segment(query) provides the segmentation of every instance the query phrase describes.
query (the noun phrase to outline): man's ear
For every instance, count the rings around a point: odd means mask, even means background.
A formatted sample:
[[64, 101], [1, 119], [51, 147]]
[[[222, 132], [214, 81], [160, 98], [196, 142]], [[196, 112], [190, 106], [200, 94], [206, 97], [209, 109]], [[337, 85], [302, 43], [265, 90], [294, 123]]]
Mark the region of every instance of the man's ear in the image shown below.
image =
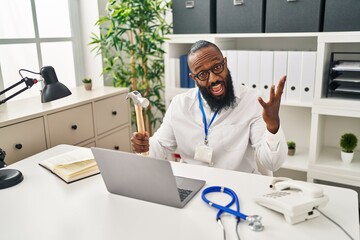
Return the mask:
[[196, 80], [195, 79], [195, 75], [193, 73], [189, 73], [190, 78], [194, 80], [195, 82]]

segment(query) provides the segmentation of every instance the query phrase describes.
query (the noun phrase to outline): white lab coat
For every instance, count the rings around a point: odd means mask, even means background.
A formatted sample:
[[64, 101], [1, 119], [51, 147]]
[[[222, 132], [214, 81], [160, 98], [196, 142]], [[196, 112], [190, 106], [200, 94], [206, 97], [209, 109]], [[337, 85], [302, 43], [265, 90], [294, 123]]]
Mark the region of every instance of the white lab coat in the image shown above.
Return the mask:
[[[252, 173], [259, 173], [256, 163], [256, 158], [267, 170], [274, 171], [280, 168], [286, 158], [287, 152], [287, 144], [281, 127], [275, 135], [267, 131], [265, 123], [262, 117], [262, 108], [257, 99], [259, 95], [253, 90], [242, 86], [236, 99], [237, 105], [235, 108], [224, 109], [219, 112], [209, 129], [208, 137], [209, 145], [213, 150], [212, 160], [215, 167]], [[170, 153], [175, 151], [180, 154], [183, 161], [188, 163], [208, 165], [206, 163], [193, 160], [196, 146], [204, 143], [204, 129], [202, 113], [199, 107], [199, 103], [197, 93], [199, 88], [193, 88], [185, 93], [175, 96], [171, 102], [160, 127], [150, 139], [150, 145], [149, 156], [165, 159]], [[208, 123], [213, 115], [205, 100], [203, 99], [204, 106]]]

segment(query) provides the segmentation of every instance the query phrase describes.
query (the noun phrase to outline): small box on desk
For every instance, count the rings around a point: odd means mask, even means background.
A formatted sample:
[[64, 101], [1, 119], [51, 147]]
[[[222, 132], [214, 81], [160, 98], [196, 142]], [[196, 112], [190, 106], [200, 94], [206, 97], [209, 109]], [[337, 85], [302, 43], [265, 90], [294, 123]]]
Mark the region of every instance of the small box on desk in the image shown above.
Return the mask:
[[317, 32], [322, 31], [323, 20], [324, 0], [267, 0], [266, 5], [266, 11], [265, 32]]
[[325, 3], [324, 22], [324, 26], [323, 30], [327, 32], [332, 31], [356, 31], [360, 30], [360, 0], [326, 0]]
[[194, 33], [192, 34], [209, 33], [216, 33], [216, 0], [191, 0], [193, 1], [185, 0], [174, 0], [172, 4], [173, 4], [173, 34], [187, 34]]
[[216, 11], [216, 29], [218, 33], [259, 33], [264, 32], [265, 16], [265, 0], [222, 0], [217, 2]]

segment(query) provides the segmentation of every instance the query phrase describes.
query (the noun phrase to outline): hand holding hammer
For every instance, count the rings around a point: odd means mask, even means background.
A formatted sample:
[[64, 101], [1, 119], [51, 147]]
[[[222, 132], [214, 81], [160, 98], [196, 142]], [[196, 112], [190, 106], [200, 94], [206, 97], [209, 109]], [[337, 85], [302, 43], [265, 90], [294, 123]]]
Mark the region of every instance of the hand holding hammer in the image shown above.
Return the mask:
[[[142, 109], [148, 107], [149, 103], [149, 102], [146, 98], [142, 97], [140, 93], [139, 92], [135, 90], [135, 91], [130, 92], [127, 97], [127, 99], [129, 98], [133, 99], [136, 116], [137, 125], [138, 133], [142, 134], [142, 137], [145, 137], [146, 134], [145, 129], [143, 116]], [[132, 137], [132, 143], [133, 145], [136, 144]]]

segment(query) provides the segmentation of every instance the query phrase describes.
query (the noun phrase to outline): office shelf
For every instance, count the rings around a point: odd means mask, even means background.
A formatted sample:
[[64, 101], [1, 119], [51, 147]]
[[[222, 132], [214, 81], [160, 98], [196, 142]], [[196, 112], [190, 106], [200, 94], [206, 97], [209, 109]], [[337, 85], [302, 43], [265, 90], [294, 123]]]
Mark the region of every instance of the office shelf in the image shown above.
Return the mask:
[[194, 34], [168, 35], [168, 40], [165, 47], [165, 83], [166, 88], [165, 95], [167, 107], [173, 96], [187, 90], [179, 88], [179, 79], [175, 67], [180, 56], [187, 53], [191, 45], [198, 40], [203, 39], [213, 42], [219, 46], [221, 50], [272, 51], [316, 51], [316, 73], [314, 87], [314, 95], [311, 102], [291, 102], [283, 99], [280, 112], [281, 122], [287, 139], [297, 142], [297, 150], [295, 156], [288, 158], [282, 168], [306, 173], [309, 181], [321, 180], [340, 183], [359, 187], [360, 165], [358, 157], [359, 152], [355, 152], [355, 158], [352, 163], [345, 165], [341, 162], [339, 141], [342, 134], [346, 132], [352, 132], [360, 138], [360, 101], [356, 99], [334, 98], [327, 98], [326, 93], [329, 76], [329, 67], [332, 52], [357, 52], [360, 48], [360, 32], [327, 32], [313, 33], [265, 33], [243, 34]]
[[309, 157], [309, 149], [307, 148], [297, 147], [296, 150], [296, 152], [294, 156], [288, 156], [286, 161], [283, 166], [283, 168], [297, 171], [306, 172], [308, 167]]

